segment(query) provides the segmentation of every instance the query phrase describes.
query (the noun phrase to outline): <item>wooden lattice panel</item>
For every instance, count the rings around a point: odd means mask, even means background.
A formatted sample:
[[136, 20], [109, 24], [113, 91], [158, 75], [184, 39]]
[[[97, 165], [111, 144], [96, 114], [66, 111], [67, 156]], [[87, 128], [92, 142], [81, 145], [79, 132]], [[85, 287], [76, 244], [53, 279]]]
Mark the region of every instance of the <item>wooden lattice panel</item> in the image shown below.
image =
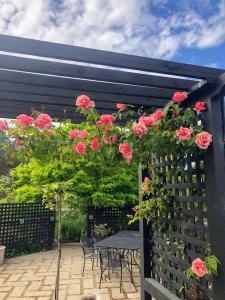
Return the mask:
[[53, 244], [54, 236], [55, 219], [55, 215], [53, 211], [51, 211], [40, 204], [0, 204], [0, 244], [5, 245], [6, 247], [6, 256], [12, 256], [17, 253], [24, 251], [27, 252], [40, 250], [45, 249], [51, 249]]
[[[162, 225], [162, 230], [153, 226], [151, 234], [151, 243], [152, 247], [151, 276], [173, 293], [175, 293], [179, 298], [187, 300], [212, 300], [212, 286], [210, 282], [205, 281], [201, 283], [186, 278], [185, 272], [190, 266], [192, 261], [198, 257], [204, 259], [205, 251], [208, 246], [208, 242], [207, 229], [208, 225], [207, 218], [207, 208], [205, 200], [205, 181], [204, 160], [200, 155], [197, 159], [196, 157], [183, 158], [175, 162], [174, 158], [170, 157], [166, 157], [158, 159], [153, 158], [151, 162], [153, 166], [153, 177], [158, 177], [163, 184], [167, 193], [169, 192], [171, 196], [170, 211], [165, 215], [158, 217]], [[193, 285], [198, 287], [200, 294], [194, 296]], [[184, 285], [185, 289], [181, 289]]]

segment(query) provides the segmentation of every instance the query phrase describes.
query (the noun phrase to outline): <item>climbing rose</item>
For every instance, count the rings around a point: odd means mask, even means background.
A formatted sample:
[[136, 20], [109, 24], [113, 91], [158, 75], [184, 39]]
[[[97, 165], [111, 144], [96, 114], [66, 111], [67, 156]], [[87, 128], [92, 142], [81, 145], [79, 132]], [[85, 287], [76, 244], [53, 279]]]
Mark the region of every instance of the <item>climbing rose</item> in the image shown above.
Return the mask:
[[98, 149], [100, 146], [99, 142], [97, 138], [93, 138], [92, 143], [91, 141], [91, 146], [90, 146], [93, 151], [99, 150]]
[[128, 143], [122, 143], [124, 144], [120, 144], [119, 147], [119, 151], [123, 156], [123, 157], [127, 159], [132, 158], [133, 149], [131, 147], [130, 148]]
[[110, 139], [111, 142], [114, 143], [118, 141], [118, 137], [114, 135], [115, 136], [111, 136]]
[[193, 130], [188, 128], [181, 127], [179, 130], [176, 130], [176, 134], [180, 141], [181, 140], [189, 140], [191, 137], [192, 132], [193, 134]]
[[17, 116], [16, 121], [20, 124], [24, 126], [28, 126], [32, 124], [34, 120], [33, 119], [33, 118], [25, 114], [20, 114], [22, 115]]
[[148, 183], [152, 180], [150, 178], [146, 177], [145, 176], [144, 181], [146, 183]]
[[155, 125], [155, 121], [153, 117], [151, 115], [149, 116], [141, 116], [139, 119], [139, 123], [144, 124], [146, 126], [153, 126]]
[[86, 138], [88, 136], [88, 132], [84, 130], [85, 131], [82, 131], [78, 132], [78, 138]]
[[115, 120], [116, 118], [115, 116], [106, 114], [107, 115], [101, 115], [99, 122], [98, 120], [96, 124], [97, 126], [101, 125], [104, 125], [111, 126]]
[[8, 124], [6, 120], [0, 120], [0, 130], [4, 131], [8, 130]]
[[91, 100], [88, 96], [84, 95], [81, 95], [77, 97], [76, 102], [77, 103], [75, 103], [77, 107], [78, 107], [82, 110], [86, 110], [90, 108], [91, 107], [95, 107], [95, 105], [94, 101]]
[[195, 142], [198, 147], [202, 149], [207, 149], [210, 144], [212, 141], [212, 134], [209, 133], [205, 131], [204, 131], [200, 132], [200, 133], [196, 135]]
[[196, 102], [195, 107], [192, 109], [197, 112], [200, 111], [206, 110], [206, 103], [204, 102]]
[[175, 92], [172, 98], [173, 101], [177, 103], [181, 103], [183, 101], [188, 97], [186, 92]]
[[160, 110], [158, 111], [157, 111], [151, 115], [151, 117], [153, 120], [153, 124], [154, 126], [156, 122], [164, 117], [165, 115], [164, 111]]
[[72, 139], [74, 139], [78, 137], [79, 131], [77, 129], [73, 129], [69, 134], [69, 138]]
[[117, 103], [117, 109], [121, 111], [125, 111], [126, 109], [126, 105], [122, 103]]
[[39, 115], [35, 121], [35, 123], [36, 127], [42, 129], [46, 128], [46, 129], [50, 128], [52, 124], [52, 120], [50, 116], [47, 114], [42, 113], [42, 114]]
[[132, 129], [135, 134], [141, 139], [143, 135], [146, 135], [148, 130], [147, 131], [147, 127], [142, 123], [140, 123], [134, 122], [132, 126]]
[[83, 142], [79, 142], [79, 143], [72, 146], [75, 151], [80, 154], [85, 154], [86, 150], [86, 146]]
[[207, 273], [208, 275], [208, 270], [206, 266], [205, 265], [204, 261], [203, 261], [199, 258], [195, 259], [192, 263], [192, 267], [191, 268], [192, 272], [198, 276], [198, 277], [202, 277], [206, 275]]

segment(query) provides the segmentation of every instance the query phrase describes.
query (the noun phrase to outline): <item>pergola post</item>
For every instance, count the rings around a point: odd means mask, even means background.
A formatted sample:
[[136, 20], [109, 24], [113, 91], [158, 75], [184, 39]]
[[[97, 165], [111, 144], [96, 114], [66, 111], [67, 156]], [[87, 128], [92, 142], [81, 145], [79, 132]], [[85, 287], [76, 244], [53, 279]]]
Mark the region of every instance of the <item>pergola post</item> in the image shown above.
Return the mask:
[[211, 147], [206, 153], [206, 162], [205, 166], [206, 170], [206, 197], [208, 212], [208, 227], [210, 246], [213, 254], [217, 256], [221, 263], [218, 276], [214, 276], [214, 282], [213, 286], [214, 288], [215, 300], [225, 299], [225, 180], [225, 162], [224, 139], [224, 132], [223, 126], [224, 122], [223, 107], [223, 103], [224, 99], [220, 94], [206, 100], [207, 106], [207, 111], [204, 115], [204, 126], [207, 132], [208, 130], [213, 136], [213, 142]]

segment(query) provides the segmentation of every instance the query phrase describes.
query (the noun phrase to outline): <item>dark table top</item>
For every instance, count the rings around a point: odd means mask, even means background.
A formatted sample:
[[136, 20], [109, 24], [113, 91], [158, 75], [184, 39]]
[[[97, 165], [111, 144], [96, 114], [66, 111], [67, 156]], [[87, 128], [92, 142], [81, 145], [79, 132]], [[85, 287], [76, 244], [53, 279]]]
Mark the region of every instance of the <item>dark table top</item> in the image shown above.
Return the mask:
[[99, 242], [95, 243], [95, 247], [107, 248], [111, 248], [129, 250], [136, 250], [140, 249], [140, 236], [138, 231], [121, 231], [116, 234], [111, 236], [104, 239]]

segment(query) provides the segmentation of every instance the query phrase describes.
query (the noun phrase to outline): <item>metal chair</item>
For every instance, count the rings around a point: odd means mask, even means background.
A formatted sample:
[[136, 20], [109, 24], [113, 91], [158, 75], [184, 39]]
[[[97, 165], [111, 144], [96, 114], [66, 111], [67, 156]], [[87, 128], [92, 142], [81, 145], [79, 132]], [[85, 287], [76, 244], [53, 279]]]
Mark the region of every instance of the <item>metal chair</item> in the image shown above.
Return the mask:
[[101, 273], [100, 277], [99, 288], [101, 288], [101, 283], [103, 279], [103, 274], [105, 270], [108, 270], [108, 274], [110, 278], [110, 271], [120, 272], [120, 293], [122, 290], [122, 277], [123, 273], [122, 272], [123, 268], [127, 267], [128, 263], [124, 258], [122, 254], [119, 251], [111, 249], [104, 249], [103, 253], [101, 250], [99, 251], [100, 257], [100, 265]]
[[94, 266], [94, 261], [99, 259], [99, 253], [98, 251], [94, 249], [94, 240], [89, 238], [83, 238], [79, 240], [83, 251], [84, 260], [82, 274], [82, 277], [84, 273], [86, 260], [91, 260], [92, 262], [92, 271]]

